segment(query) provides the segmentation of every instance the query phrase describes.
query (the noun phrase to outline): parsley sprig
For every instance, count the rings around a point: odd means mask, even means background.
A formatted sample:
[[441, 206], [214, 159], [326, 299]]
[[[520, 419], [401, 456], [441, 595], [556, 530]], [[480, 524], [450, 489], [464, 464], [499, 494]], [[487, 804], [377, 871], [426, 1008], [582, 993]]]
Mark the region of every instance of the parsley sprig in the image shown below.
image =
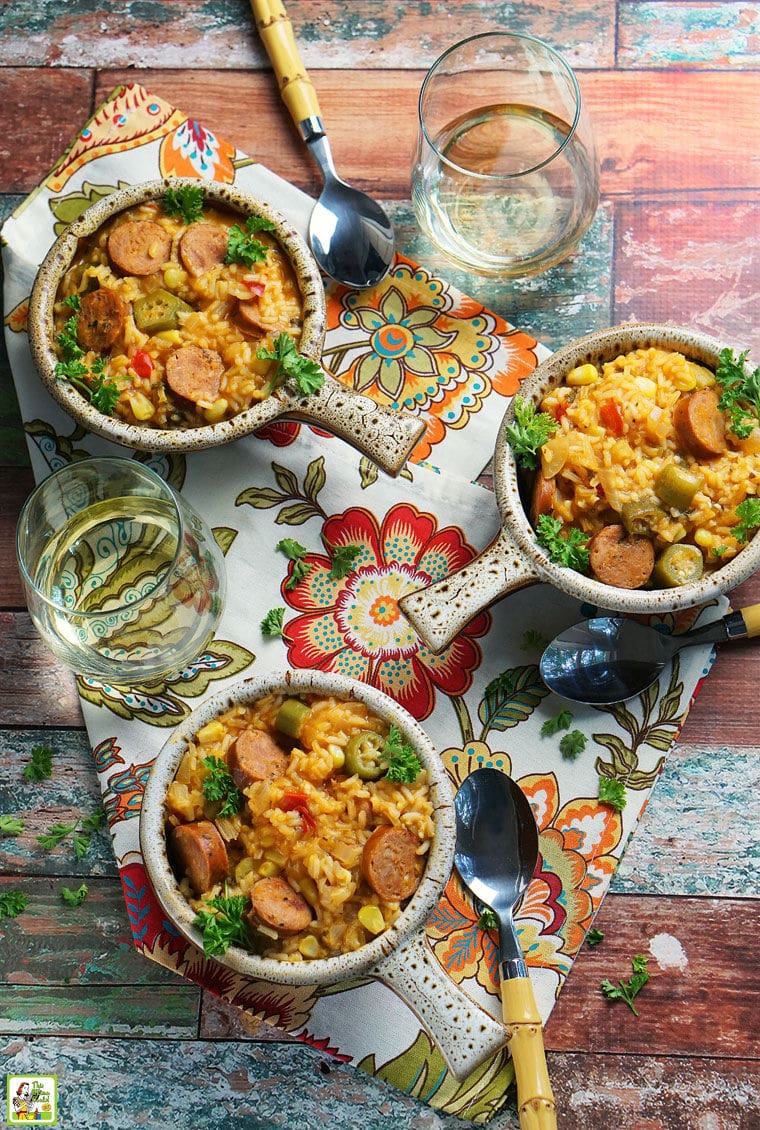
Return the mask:
[[721, 351], [715, 375], [721, 389], [718, 407], [728, 413], [730, 430], [740, 439], [748, 438], [754, 429], [760, 422], [760, 366], [747, 376], [744, 366], [749, 350], [745, 350], [736, 358], [732, 350], [726, 348]]
[[352, 572], [355, 559], [361, 552], [361, 546], [353, 544], [327, 546], [331, 554], [331, 566], [328, 575], [329, 579], [335, 580], [345, 578]]
[[576, 527], [570, 527], [565, 530], [562, 521], [547, 514], [541, 514], [536, 527], [536, 539], [546, 550], [551, 561], [582, 572], [588, 568], [589, 562], [588, 536]]
[[0, 816], [0, 835], [5, 836], [19, 836], [23, 831], [25, 826], [24, 821], [17, 817], [4, 814]]
[[22, 775], [26, 780], [39, 781], [48, 778], [52, 775], [52, 760], [54, 753], [53, 748], [46, 746], [38, 745], [31, 748], [31, 760], [24, 768]]
[[552, 736], [563, 730], [567, 730], [571, 726], [573, 719], [573, 715], [570, 710], [564, 709], [557, 714], [546, 720], [542, 725], [540, 733], [542, 737]]
[[61, 894], [63, 901], [73, 906], [80, 906], [85, 900], [88, 894], [88, 886], [83, 882], [77, 890], [73, 890], [65, 886], [61, 889]]
[[205, 799], [213, 803], [219, 803], [218, 816], [230, 816], [235, 814], [239, 811], [244, 799], [241, 791], [237, 786], [225, 762], [219, 758], [210, 756], [204, 758], [202, 763], [207, 771], [207, 776], [203, 779], [202, 789]]
[[209, 955], [224, 955], [230, 945], [238, 944], [247, 948], [248, 932], [243, 916], [247, 901], [244, 896], [231, 896], [226, 893], [218, 895], [207, 901], [205, 905], [212, 909], [198, 911], [194, 924], [202, 933], [204, 950]]
[[171, 216], [181, 216], [184, 223], [188, 225], [200, 219], [203, 214], [203, 205], [204, 201], [203, 192], [199, 185], [183, 185], [178, 188], [170, 187], [165, 190], [163, 197], [163, 206], [166, 213]]
[[527, 469], [536, 469], [538, 465], [538, 453], [540, 449], [557, 429], [557, 423], [548, 413], [538, 412], [532, 401], [514, 397], [514, 423], [506, 425], [506, 435], [518, 464]]
[[736, 507], [735, 513], [740, 520], [738, 524], [734, 526], [731, 532], [736, 540], [741, 543], [746, 542], [751, 532], [760, 526], [760, 499], [753, 497], [746, 499]]
[[0, 919], [7, 918], [16, 917], [22, 913], [26, 908], [29, 902], [29, 898], [25, 893], [20, 890], [9, 890], [0, 894]]
[[494, 929], [499, 929], [499, 924], [498, 919], [494, 911], [489, 907], [483, 905], [477, 924], [478, 927], [485, 930]]
[[587, 944], [592, 947], [599, 945], [603, 940], [605, 935], [604, 932], [593, 926], [588, 932], [585, 939]]
[[265, 261], [269, 250], [267, 246], [252, 236], [258, 231], [272, 231], [275, 226], [272, 221], [262, 216], [255, 215], [247, 218], [245, 224], [245, 230], [235, 223], [229, 230], [227, 251], [224, 262], [231, 263], [238, 263], [249, 266]]
[[119, 390], [115, 383], [106, 380], [103, 375], [107, 360], [102, 356], [95, 359], [89, 369], [83, 362], [84, 352], [78, 343], [77, 335], [78, 325], [78, 315], [81, 305], [81, 296], [74, 294], [65, 299], [63, 304], [74, 310], [57, 336], [61, 357], [55, 368], [55, 374], [58, 378], [67, 380], [90, 401], [92, 405], [105, 415], [112, 415], [119, 396]]
[[298, 352], [293, 338], [288, 333], [282, 333], [275, 339], [273, 351], [263, 348], [257, 349], [257, 357], [262, 360], [268, 360], [276, 363], [275, 371], [265, 390], [266, 395], [285, 383], [294, 385], [299, 392], [307, 396], [324, 385], [324, 373], [319, 364]]
[[650, 979], [647, 969], [648, 959], [645, 955], [637, 954], [632, 960], [633, 975], [626, 981], [619, 980], [616, 986], [608, 979], [604, 979], [601, 983], [601, 991], [609, 1000], [623, 1000], [635, 1015], [639, 1014], [633, 1003], [634, 999]]
[[105, 821], [105, 814], [102, 809], [98, 809], [78, 823], [58, 823], [53, 825], [44, 833], [37, 837], [37, 841], [45, 851], [51, 851], [72, 833], [72, 844], [77, 859], [82, 859], [90, 846], [93, 834], [102, 827]]
[[261, 621], [260, 626], [263, 636], [270, 638], [286, 638], [284, 632], [284, 621], [285, 607], [277, 607], [269, 610]]
[[383, 759], [388, 765], [386, 776], [388, 780], [399, 783], [410, 784], [414, 782], [421, 770], [422, 766], [413, 748], [408, 743], [404, 742], [402, 734], [396, 726], [391, 725], [383, 750]]
[[625, 785], [621, 780], [604, 776], [599, 778], [598, 793], [599, 800], [603, 803], [607, 804], [618, 811], [622, 811], [626, 805]]
[[310, 565], [304, 560], [309, 550], [292, 538], [284, 538], [279, 541], [275, 548], [284, 554], [292, 563], [291, 575], [285, 586], [286, 590], [293, 590], [310, 570]]
[[559, 744], [560, 751], [563, 757], [568, 760], [574, 761], [586, 747], [587, 743], [587, 739], [584, 733], [578, 729], [574, 729], [564, 734]]

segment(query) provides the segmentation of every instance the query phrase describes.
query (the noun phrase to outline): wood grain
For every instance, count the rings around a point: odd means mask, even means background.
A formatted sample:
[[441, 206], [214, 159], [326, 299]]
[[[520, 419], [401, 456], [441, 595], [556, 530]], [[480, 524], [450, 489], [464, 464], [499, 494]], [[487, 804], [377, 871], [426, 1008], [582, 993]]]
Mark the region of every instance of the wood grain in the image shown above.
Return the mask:
[[[0, 193], [29, 192], [56, 161], [92, 112], [92, 80], [89, 72], [82, 70], [37, 70], [25, 67], [11, 68], [5, 66], [2, 71], [3, 92], [0, 101]], [[31, 127], [24, 135], [23, 144], [19, 144], [19, 124], [27, 121]]]

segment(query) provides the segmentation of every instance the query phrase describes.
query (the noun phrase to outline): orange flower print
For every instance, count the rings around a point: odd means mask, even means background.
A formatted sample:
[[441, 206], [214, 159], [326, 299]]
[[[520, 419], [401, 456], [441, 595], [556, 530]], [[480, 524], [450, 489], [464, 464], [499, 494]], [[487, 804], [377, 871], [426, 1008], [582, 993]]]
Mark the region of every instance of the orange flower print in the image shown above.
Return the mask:
[[475, 640], [489, 630], [490, 614], [479, 614], [449, 647], [436, 656], [424, 646], [398, 606], [402, 596], [448, 574], [476, 556], [457, 527], [437, 528], [436, 518], [405, 504], [392, 507], [380, 525], [373, 514], [362, 508], [352, 508], [325, 521], [321, 538], [328, 547], [359, 546], [350, 574], [340, 579], [330, 578], [331, 557], [312, 553], [303, 558], [309, 570], [294, 588], [288, 588], [293, 565], [281, 588], [282, 598], [299, 614], [285, 626], [289, 662], [294, 666], [340, 672], [379, 687], [421, 720], [429, 716], [435, 705], [436, 689], [452, 697], [465, 693], [481, 660], [481, 651]]
[[236, 148], [221, 139], [194, 120], [187, 119], [162, 140], [159, 155], [160, 174], [213, 180], [225, 183], [233, 183], [235, 175], [233, 160]]

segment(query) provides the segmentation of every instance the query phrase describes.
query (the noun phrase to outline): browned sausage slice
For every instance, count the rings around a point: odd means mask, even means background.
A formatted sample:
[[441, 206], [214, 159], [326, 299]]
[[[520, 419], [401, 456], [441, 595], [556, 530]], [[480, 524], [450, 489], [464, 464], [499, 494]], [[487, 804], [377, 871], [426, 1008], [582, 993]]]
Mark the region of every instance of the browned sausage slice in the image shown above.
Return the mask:
[[120, 336], [126, 320], [128, 309], [126, 304], [117, 292], [107, 288], [101, 288], [82, 296], [77, 323], [77, 340], [82, 349], [102, 352], [110, 348]]
[[171, 848], [176, 862], [188, 879], [197, 896], [207, 891], [226, 876], [228, 869], [228, 858], [225, 844], [215, 825], [209, 821], [202, 820], [174, 827], [169, 834]]
[[727, 448], [725, 433], [725, 419], [718, 407], [719, 394], [712, 388], [703, 388], [684, 396], [677, 401], [673, 413], [673, 422], [676, 434], [681, 447], [697, 458], [712, 458], [723, 453]]
[[405, 829], [389, 825], [384, 825], [375, 829], [364, 845], [361, 862], [361, 870], [367, 882], [383, 900], [400, 902], [410, 897], [419, 884], [422, 868], [421, 858], [417, 854], [418, 840]]
[[616, 524], [603, 527], [589, 542], [590, 563], [592, 571], [601, 582], [616, 587], [632, 589], [638, 588], [649, 579], [654, 565], [654, 549], [651, 541], [643, 536], [628, 536], [623, 525]]
[[296, 934], [308, 928], [312, 919], [312, 910], [304, 898], [290, 886], [284, 878], [277, 876], [257, 880], [252, 889], [252, 911], [250, 916], [255, 926], [257, 920], [282, 934]]
[[546, 478], [539, 469], [535, 476], [531, 497], [530, 512], [530, 520], [532, 525], [535, 529], [541, 515], [552, 511], [556, 495], [556, 486], [554, 478]]
[[110, 233], [107, 243], [108, 254], [113, 264], [125, 275], [144, 276], [152, 274], [161, 268], [169, 259], [171, 247], [171, 236], [158, 223], [151, 221], [129, 221], [115, 227]]
[[221, 374], [225, 371], [221, 356], [216, 351], [193, 345], [187, 345], [174, 350], [166, 360], [166, 379], [169, 386], [177, 395], [197, 403], [204, 402], [213, 403], [219, 395]]
[[255, 782], [265, 780], [284, 775], [288, 766], [288, 757], [270, 735], [263, 731], [254, 729], [247, 729], [240, 734], [228, 751], [227, 760], [231, 775], [239, 788], [243, 789]]
[[199, 276], [224, 262], [228, 247], [228, 234], [226, 230], [213, 224], [197, 222], [190, 225], [182, 235], [179, 246], [180, 257], [184, 265], [192, 275]]

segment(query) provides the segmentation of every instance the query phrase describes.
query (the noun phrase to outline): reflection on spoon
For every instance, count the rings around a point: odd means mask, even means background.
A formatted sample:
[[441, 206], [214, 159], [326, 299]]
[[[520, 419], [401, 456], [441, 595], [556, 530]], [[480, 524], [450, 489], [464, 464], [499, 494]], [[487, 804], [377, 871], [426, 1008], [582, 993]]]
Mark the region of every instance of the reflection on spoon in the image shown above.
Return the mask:
[[540, 663], [540, 674], [549, 689], [568, 699], [594, 705], [609, 705], [634, 697], [653, 683], [673, 656], [683, 648], [706, 643], [720, 643], [753, 637], [760, 634], [760, 603], [739, 611], [731, 612], [719, 620], [676, 636], [671, 636], [634, 620], [621, 617], [600, 617], [581, 622], [561, 632], [544, 651]]

